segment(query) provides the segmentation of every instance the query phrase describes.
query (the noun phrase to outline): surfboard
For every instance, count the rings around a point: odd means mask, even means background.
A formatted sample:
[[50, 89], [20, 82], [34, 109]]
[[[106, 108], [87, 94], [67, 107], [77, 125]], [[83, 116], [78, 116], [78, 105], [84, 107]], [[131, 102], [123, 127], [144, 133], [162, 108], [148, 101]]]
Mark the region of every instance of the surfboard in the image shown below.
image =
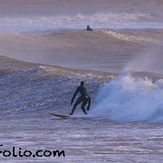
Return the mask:
[[55, 113], [53, 113], [49, 112], [49, 114], [57, 117], [66, 118], [70, 117], [72, 115], [67, 114]]

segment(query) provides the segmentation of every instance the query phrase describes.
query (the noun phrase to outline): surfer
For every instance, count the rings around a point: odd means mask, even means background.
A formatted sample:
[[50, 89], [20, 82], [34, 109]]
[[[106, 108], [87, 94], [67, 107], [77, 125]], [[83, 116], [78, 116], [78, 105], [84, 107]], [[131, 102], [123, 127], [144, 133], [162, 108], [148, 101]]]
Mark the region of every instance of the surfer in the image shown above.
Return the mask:
[[87, 115], [87, 113], [85, 107], [88, 102], [87, 111], [89, 111], [90, 107], [91, 99], [88, 92], [87, 88], [85, 86], [84, 81], [81, 81], [80, 86], [78, 86], [75, 92], [71, 101], [71, 105], [73, 104], [74, 100], [74, 99], [76, 96], [78, 92], [82, 95], [77, 99], [77, 101], [75, 103], [71, 112], [70, 115], [74, 115], [73, 114], [76, 109], [77, 105], [80, 105], [78, 104], [82, 103], [81, 108], [83, 112]]
[[93, 29], [91, 29], [89, 25], [87, 25], [87, 29], [85, 30], [89, 31], [93, 31]]

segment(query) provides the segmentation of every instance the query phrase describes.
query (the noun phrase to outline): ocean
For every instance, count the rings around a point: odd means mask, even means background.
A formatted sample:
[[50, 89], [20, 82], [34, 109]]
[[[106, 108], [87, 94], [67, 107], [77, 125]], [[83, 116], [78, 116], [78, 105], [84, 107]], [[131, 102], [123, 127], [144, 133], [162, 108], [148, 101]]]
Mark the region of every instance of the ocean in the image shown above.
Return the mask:
[[[63, 162], [70, 163], [94, 163], [105, 162], [130, 163], [134, 162], [143, 163], [159, 163], [163, 162], [163, 100], [163, 66], [162, 61], [163, 57], [162, 53], [163, 49], [163, 25], [162, 20], [163, 10], [163, 4], [161, 0], [139, 0], [135, 1], [123, 0], [117, 0], [116, 2], [112, 0], [85, 0], [81, 1], [69, 0], [34, 0], [24, 1], [12, 0], [0, 1], [0, 118], [1, 122], [0, 129], [0, 162], [15, 163], [21, 162], [28, 163], [36, 162], [41, 163]], [[81, 81], [85, 81], [91, 97], [91, 107], [86, 116], [78, 106], [72, 117], [65, 119], [54, 117], [48, 112], [69, 114], [72, 108], [71, 103], [72, 96]], [[65, 151], [65, 156], [57, 157], [53, 157], [51, 151], [58, 151], [56, 150]], [[88, 24], [93, 30], [93, 32], [85, 30]], [[36, 156], [38, 153], [43, 155]]]

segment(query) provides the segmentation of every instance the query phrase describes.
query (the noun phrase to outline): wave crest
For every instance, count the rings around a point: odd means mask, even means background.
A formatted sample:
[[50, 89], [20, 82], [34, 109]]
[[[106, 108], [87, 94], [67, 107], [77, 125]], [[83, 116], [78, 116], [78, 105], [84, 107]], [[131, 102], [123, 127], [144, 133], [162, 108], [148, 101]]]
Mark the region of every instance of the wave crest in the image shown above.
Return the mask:
[[111, 81], [111, 82], [104, 85], [100, 90], [96, 98], [97, 102], [96, 106], [92, 112], [94, 115], [98, 115], [109, 118], [110, 120], [121, 121], [156, 121], [163, 122], [163, 100], [162, 102], [163, 96], [163, 80], [161, 79], [153, 83], [152, 84], [152, 80], [147, 79], [136, 79], [129, 73], [126, 74], [121, 76], [115, 80]]

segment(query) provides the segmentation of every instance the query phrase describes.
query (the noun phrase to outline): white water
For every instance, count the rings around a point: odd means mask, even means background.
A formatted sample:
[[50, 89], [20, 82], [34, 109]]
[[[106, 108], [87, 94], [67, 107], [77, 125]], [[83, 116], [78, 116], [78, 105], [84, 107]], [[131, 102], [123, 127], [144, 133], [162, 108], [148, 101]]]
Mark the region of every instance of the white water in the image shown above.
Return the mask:
[[93, 115], [98, 115], [106, 117], [111, 120], [120, 121], [152, 121], [163, 122], [163, 80], [161, 79], [152, 84], [152, 81], [148, 79], [145, 80], [141, 79], [135, 79], [131, 74], [127, 73], [125, 73], [117, 78], [116, 80], [111, 81], [111, 82], [104, 85], [100, 90], [96, 98], [97, 102], [96, 106], [92, 112]]
[[1, 23], [0, 30], [3, 31], [15, 31], [19, 32], [30, 31], [40, 31], [62, 29], [85, 29], [88, 24], [94, 29], [102, 29], [106, 28], [115, 29], [129, 29], [127, 28], [136, 29], [153, 28], [160, 29], [158, 28], [163, 28], [163, 23], [160, 22], [162, 21], [157, 21], [157, 20], [152, 14], [148, 13], [97, 13], [90, 15], [85, 15], [78, 13], [79, 14], [69, 16], [65, 15], [55, 16], [24, 16], [26, 17], [18, 16], [14, 17], [10, 16], [0, 17], [0, 25]]
[[[130, 74], [123, 74], [118, 79], [106, 84], [100, 91], [97, 96], [97, 104], [93, 111], [94, 99], [100, 84], [109, 81], [112, 77], [102, 75], [81, 72], [55, 67], [48, 67], [44, 66], [34, 67], [29, 63], [17, 62], [2, 58], [1, 62], [0, 95], [0, 115], [1, 123], [0, 127], [1, 135], [0, 133], [1, 144], [5, 144], [3, 149], [1, 146], [0, 150], [11, 149], [14, 145], [16, 148], [29, 149], [33, 151], [40, 150], [51, 150], [64, 149], [66, 152], [66, 157], [62, 160], [55, 158], [18, 158], [6, 158], [0, 157], [1, 163], [34, 162], [64, 162], [73, 163], [80, 162], [84, 163], [115, 162], [146, 162], [150, 163], [163, 162], [162, 158], [163, 132], [163, 123], [145, 123], [141, 122], [133, 123], [117, 123], [109, 121], [108, 119], [119, 121], [141, 121], [145, 120], [162, 122], [162, 113], [163, 81], [159, 80], [154, 85], [150, 80], [134, 79]], [[5, 0], [5, 2], [10, 1], [11, 4], [6, 8], [0, 5], [0, 41], [0, 54], [32, 62], [51, 61], [45, 63], [52, 64], [59, 64], [59, 66], [78, 68], [92, 69], [103, 70], [118, 69], [122, 70], [129, 58], [134, 62], [129, 68], [135, 69], [139, 67], [141, 71], [143, 67], [136, 63], [146, 63], [145, 67], [149, 70], [153, 70], [153, 62], [147, 63], [150, 56], [132, 60], [128, 54], [137, 55], [140, 53], [136, 49], [142, 50], [144, 44], [149, 42], [149, 47], [154, 44], [160, 43], [158, 35], [154, 38], [149, 34], [156, 35], [159, 30], [154, 31], [150, 31], [146, 38], [144, 35], [132, 33], [129, 29], [126, 34], [113, 31], [106, 33], [102, 31], [86, 32], [77, 32], [68, 30], [64, 32], [54, 32], [54, 30], [70, 29], [84, 29], [88, 23], [93, 29], [106, 28], [129, 28], [140, 29], [149, 28], [158, 29], [163, 27], [162, 14], [162, 10], [154, 5], [149, 6], [152, 2], [146, 3], [142, 1], [143, 8], [138, 2], [123, 1], [115, 7], [117, 13], [111, 13], [112, 10], [111, 3], [105, 0], [104, 5], [101, 1], [93, 0], [82, 1], [68, 0], [56, 0], [58, 6], [54, 5], [55, 0], [30, 0], [26, 1], [22, 0]], [[50, 112], [69, 113], [73, 107], [70, 104], [73, 93], [82, 79], [86, 82], [92, 98], [92, 106], [88, 116], [84, 115], [79, 106], [76, 110], [73, 117], [69, 119], [58, 119], [48, 114]], [[53, 35], [45, 36], [32, 36], [16, 33], [2, 33], [2, 32], [25, 32], [35, 34], [46, 34], [53, 33]], [[127, 13], [123, 13], [123, 6], [125, 5], [127, 9]], [[90, 15], [85, 15], [85, 6]], [[45, 7], [50, 2], [51, 9]], [[69, 4], [69, 8], [64, 7], [64, 3]], [[75, 3], [79, 3], [79, 8], [74, 6]], [[43, 8], [37, 9], [39, 3]], [[98, 7], [93, 7], [96, 2]], [[163, 64], [156, 61], [157, 65]], [[79, 15], [75, 13], [82, 11]], [[83, 1], [87, 4], [83, 6]], [[130, 8], [129, 3], [133, 3]], [[17, 69], [18, 73], [13, 71]], [[140, 11], [136, 9], [140, 7]], [[98, 12], [92, 14], [93, 11]], [[98, 116], [92, 118], [93, 115]]]

